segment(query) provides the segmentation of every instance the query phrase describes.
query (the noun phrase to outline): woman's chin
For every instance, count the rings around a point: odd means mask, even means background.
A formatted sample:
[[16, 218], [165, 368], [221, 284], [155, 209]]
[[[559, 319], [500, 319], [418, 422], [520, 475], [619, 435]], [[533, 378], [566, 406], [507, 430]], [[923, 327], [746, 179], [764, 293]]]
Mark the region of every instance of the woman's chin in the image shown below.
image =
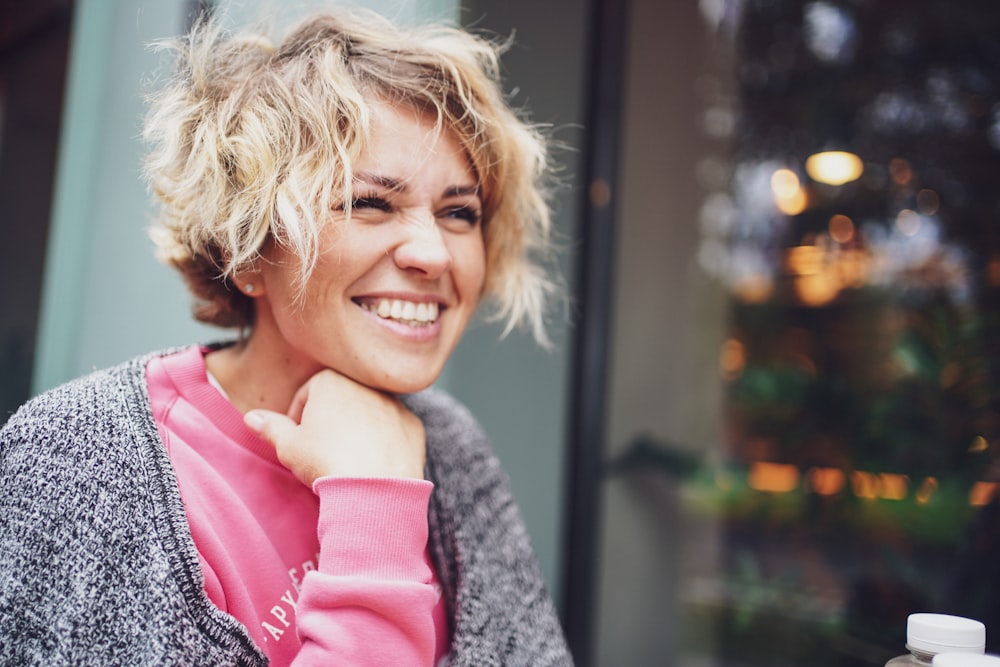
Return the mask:
[[356, 381], [371, 388], [385, 393], [398, 395], [413, 394], [428, 388], [438, 379], [440, 373], [431, 374], [422, 373], [409, 376], [387, 376], [351, 377]]
[[[345, 358], [332, 358], [328, 360], [329, 368], [361, 384], [376, 390], [391, 394], [410, 394], [419, 392], [433, 385], [439, 378], [444, 369], [447, 357], [440, 354], [391, 354], [377, 349], [360, 351]], [[359, 357], [367, 363], [358, 363]], [[363, 358], [367, 353], [368, 359]]]

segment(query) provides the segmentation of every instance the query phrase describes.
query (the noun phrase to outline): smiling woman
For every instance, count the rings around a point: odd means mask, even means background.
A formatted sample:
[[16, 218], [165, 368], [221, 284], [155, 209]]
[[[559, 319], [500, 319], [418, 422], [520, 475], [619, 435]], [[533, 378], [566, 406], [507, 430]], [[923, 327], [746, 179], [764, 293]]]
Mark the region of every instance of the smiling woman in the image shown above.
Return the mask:
[[376, 102], [371, 104], [370, 138], [356, 163], [351, 206], [337, 205], [318, 238], [317, 259], [300, 291], [297, 278], [304, 270], [302, 257], [272, 240], [265, 243], [259, 259], [236, 275], [236, 284], [253, 284], [254, 323], [246, 343], [208, 354], [207, 364], [239, 407], [284, 410], [298, 388], [320, 369], [333, 368], [370, 387], [394, 393], [410, 393], [426, 388], [436, 379], [479, 302], [486, 274], [485, 246], [480, 224], [482, 206], [477, 179], [454, 132], [435, 129], [433, 119], [423, 112]]
[[153, 353], [54, 389], [26, 404], [0, 432], [0, 581], [0, 661], [5, 664], [562, 665], [572, 662], [504, 475], [479, 426], [457, 401], [431, 387], [484, 297], [491, 300], [510, 327], [527, 324], [544, 344], [543, 309], [549, 285], [537, 257], [548, 250], [548, 211], [544, 200], [545, 142], [504, 102], [494, 44], [459, 30], [437, 27], [405, 32], [372, 14], [312, 16], [276, 43], [261, 35], [227, 34], [208, 22], [184, 39], [162, 45], [177, 54], [177, 74], [153, 99], [145, 130], [150, 149], [145, 171], [162, 212], [152, 232], [161, 257], [181, 272], [194, 295], [197, 319], [241, 331], [235, 341]]

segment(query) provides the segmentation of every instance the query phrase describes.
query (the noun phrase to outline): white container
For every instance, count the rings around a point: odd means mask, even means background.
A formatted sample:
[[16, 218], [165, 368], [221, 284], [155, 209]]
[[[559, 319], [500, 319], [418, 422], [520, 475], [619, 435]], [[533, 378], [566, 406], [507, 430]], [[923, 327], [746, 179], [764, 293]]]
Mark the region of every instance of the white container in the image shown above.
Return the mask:
[[934, 656], [931, 664], [935, 667], [1000, 667], [1000, 656], [994, 655], [963, 653], [942, 653]]
[[933, 659], [937, 654], [952, 653], [981, 655], [985, 653], [985, 625], [977, 620], [943, 614], [918, 613], [908, 616], [906, 647], [909, 653], [893, 658], [886, 663], [886, 667], [930, 667]]

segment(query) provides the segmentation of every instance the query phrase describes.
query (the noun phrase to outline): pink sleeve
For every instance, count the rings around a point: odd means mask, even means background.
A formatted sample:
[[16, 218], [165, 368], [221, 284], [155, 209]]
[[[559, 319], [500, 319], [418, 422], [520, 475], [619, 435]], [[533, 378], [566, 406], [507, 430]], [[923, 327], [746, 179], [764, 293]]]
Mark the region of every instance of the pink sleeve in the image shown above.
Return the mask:
[[427, 513], [432, 484], [426, 480], [319, 478], [313, 486], [321, 501], [318, 534], [320, 545], [318, 570], [305, 575], [297, 606], [297, 625], [302, 647], [294, 663], [296, 667], [337, 664], [364, 665], [433, 665], [436, 639], [433, 612], [436, 601], [432, 572], [425, 557], [428, 530]]

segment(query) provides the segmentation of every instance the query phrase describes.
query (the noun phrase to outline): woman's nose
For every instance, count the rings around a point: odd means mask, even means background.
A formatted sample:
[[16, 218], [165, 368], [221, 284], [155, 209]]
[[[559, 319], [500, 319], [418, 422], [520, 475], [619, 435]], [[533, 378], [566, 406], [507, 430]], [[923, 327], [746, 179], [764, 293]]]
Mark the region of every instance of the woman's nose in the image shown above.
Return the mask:
[[437, 278], [450, 270], [452, 263], [451, 255], [441, 230], [432, 216], [428, 219], [423, 218], [405, 225], [405, 237], [395, 249], [393, 255], [396, 265], [403, 269], [422, 272], [427, 278]]

